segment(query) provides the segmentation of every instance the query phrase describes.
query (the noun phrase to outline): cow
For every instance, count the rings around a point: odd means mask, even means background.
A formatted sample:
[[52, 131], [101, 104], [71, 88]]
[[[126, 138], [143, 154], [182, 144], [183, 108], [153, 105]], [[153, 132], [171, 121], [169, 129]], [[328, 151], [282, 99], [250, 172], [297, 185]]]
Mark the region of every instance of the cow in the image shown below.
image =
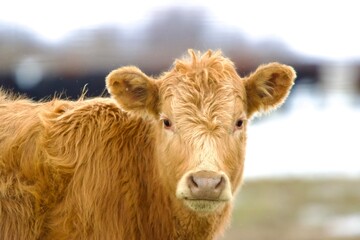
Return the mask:
[[73, 101], [56, 98], [36, 102], [1, 90], [0, 99], [0, 238], [8, 240], [15, 239], [125, 239], [213, 239], [222, 235], [230, 221], [233, 200], [242, 183], [244, 165], [247, 127], [250, 119], [258, 113], [267, 112], [281, 105], [288, 96], [296, 75], [292, 67], [276, 63], [261, 65], [252, 73], [242, 79], [238, 74], [232, 61], [225, 57], [220, 50], [203, 52], [190, 50], [188, 55], [176, 60], [170, 70], [155, 78], [148, 76], [135, 66], [125, 66], [110, 72], [106, 79], [106, 87], [112, 97], [83, 98]]

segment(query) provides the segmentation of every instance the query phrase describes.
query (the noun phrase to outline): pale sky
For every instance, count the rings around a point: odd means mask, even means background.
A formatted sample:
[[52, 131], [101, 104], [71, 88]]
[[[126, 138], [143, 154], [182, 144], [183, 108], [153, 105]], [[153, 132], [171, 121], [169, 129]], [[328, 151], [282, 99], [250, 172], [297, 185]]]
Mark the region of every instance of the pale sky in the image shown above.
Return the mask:
[[56, 41], [62, 38], [70, 31], [110, 23], [118, 24], [124, 27], [133, 28], [145, 23], [152, 16], [151, 12], [170, 6], [198, 6], [206, 8], [214, 18], [214, 23], [221, 27], [231, 27], [238, 29], [254, 42], [267, 38], [275, 38], [285, 43], [292, 49], [304, 54], [336, 60], [343, 60], [360, 59], [360, 22], [359, 1], [353, 0], [332, 1], [320, 0], [273, 0], [269, 1], [251, 0], [242, 1], [214, 0], [176, 0], [172, 1], [162, 0], [141, 1], [137, 0], [122, 1], [108, 0], [96, 1], [74, 0], [51, 1], [47, 0], [9, 0], [0, 4], [0, 22], [15, 23], [29, 28], [45, 39]]

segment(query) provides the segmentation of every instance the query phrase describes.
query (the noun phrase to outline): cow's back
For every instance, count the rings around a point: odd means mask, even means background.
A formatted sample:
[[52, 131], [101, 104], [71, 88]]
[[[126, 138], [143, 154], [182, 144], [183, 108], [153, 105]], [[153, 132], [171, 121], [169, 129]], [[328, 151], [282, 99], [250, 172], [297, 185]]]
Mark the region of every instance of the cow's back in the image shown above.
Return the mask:
[[22, 98], [9, 96], [0, 90], [0, 239], [37, 239], [42, 238], [46, 231], [44, 227], [48, 213], [57, 203], [59, 194], [64, 190], [66, 182], [63, 174], [57, 171], [53, 163], [49, 162], [45, 146], [47, 133], [51, 127], [49, 124], [49, 119], [55, 119], [80, 104], [73, 102], [55, 99], [49, 102], [36, 102]]
[[38, 116], [40, 104], [34, 104], [27, 100], [11, 99], [0, 93], [0, 134], [0, 236], [4, 239], [29, 239], [37, 237], [41, 230], [42, 213], [41, 204], [41, 193], [37, 179], [43, 167], [38, 163], [41, 161], [41, 155], [39, 151], [38, 144], [41, 133], [43, 129]]

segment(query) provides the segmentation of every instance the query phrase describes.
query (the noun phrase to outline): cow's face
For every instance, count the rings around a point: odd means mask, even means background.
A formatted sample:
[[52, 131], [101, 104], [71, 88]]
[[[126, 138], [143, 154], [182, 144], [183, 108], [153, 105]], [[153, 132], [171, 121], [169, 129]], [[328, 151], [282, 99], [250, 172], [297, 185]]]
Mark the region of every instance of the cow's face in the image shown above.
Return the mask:
[[110, 73], [107, 79], [107, 85], [110, 92], [124, 109], [136, 113], [149, 116], [155, 119], [156, 135], [156, 153], [159, 164], [160, 175], [169, 191], [192, 210], [202, 212], [213, 212], [219, 210], [231, 201], [242, 180], [246, 140], [246, 130], [249, 118], [257, 111], [266, 111], [282, 103], [286, 97], [292, 85], [295, 74], [292, 68], [275, 63], [259, 67], [257, 71], [246, 78], [242, 79], [237, 75], [232, 63], [218, 52], [213, 53], [209, 51], [201, 57], [190, 51], [190, 59], [176, 62], [172, 70], [165, 74], [157, 81], [151, 79], [134, 67], [121, 68]]

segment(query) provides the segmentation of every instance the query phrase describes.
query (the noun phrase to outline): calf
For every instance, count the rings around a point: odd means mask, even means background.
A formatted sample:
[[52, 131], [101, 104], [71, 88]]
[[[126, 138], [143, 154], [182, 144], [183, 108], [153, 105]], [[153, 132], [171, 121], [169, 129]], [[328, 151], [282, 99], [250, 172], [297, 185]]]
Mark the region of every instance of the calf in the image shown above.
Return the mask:
[[229, 221], [234, 195], [241, 185], [243, 174], [247, 127], [249, 119], [257, 112], [265, 112], [275, 108], [284, 102], [294, 81], [295, 73], [291, 67], [275, 63], [260, 66], [255, 72], [244, 78], [239, 77], [232, 62], [223, 56], [220, 51], [208, 51], [202, 55], [191, 50], [187, 58], [176, 60], [171, 70], [163, 74], [157, 79], [147, 76], [135, 67], [123, 67], [113, 71], [106, 77], [106, 84], [112, 98], [96, 98], [87, 100], [69, 101], [57, 99], [47, 102], [36, 102], [11, 96], [2, 91], [0, 95], [0, 239], [212, 239], [222, 233]]

